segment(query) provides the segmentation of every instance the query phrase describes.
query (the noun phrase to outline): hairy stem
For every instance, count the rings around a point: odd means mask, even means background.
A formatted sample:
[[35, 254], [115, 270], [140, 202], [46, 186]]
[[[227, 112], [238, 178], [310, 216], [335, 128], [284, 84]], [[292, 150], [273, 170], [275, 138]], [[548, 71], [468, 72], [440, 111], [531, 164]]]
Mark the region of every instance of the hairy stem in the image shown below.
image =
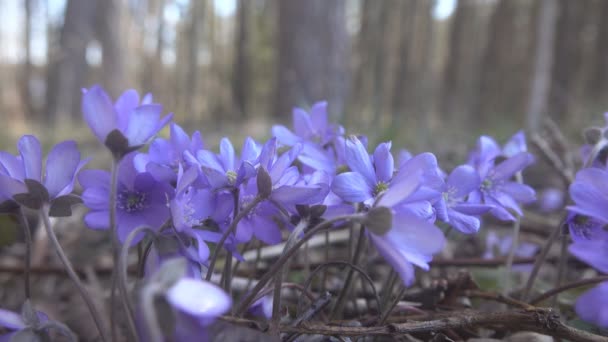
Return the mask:
[[24, 287], [26, 300], [31, 298], [31, 284], [30, 280], [31, 266], [31, 257], [32, 239], [30, 227], [26, 216], [24, 211], [22, 207], [18, 207], [19, 215], [18, 215], [21, 227], [23, 228], [24, 233], [26, 250], [25, 253], [24, 281]]
[[116, 322], [115, 315], [116, 301], [115, 294], [116, 296], [117, 274], [118, 256], [120, 245], [117, 233], [116, 214], [116, 202], [118, 182], [118, 171], [119, 159], [114, 157], [112, 164], [111, 171], [111, 177], [109, 201], [110, 211], [110, 235], [112, 246], [112, 258], [114, 267], [113, 267], [111, 279], [110, 302], [110, 322], [113, 341], [117, 340]]
[[45, 205], [39, 212], [39, 216], [43, 223], [47, 234], [68, 275], [75, 285], [88, 308], [92, 316], [101, 338], [104, 342], [109, 340], [104, 334], [105, 330], [103, 326], [103, 321], [91, 297], [77, 275], [72, 266], [71, 263], [60, 244], [52, 228], [48, 215], [48, 205]]

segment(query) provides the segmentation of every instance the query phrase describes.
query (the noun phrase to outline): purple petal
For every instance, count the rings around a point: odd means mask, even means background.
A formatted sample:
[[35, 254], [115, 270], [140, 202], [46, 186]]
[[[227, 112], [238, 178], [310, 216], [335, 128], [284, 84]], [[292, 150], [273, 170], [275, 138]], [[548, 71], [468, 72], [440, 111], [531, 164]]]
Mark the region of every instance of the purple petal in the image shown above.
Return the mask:
[[[172, 147], [177, 151], [175, 152], [181, 152], [188, 149], [191, 143], [190, 139], [188, 135], [178, 124], [172, 123], [170, 126], [170, 138]], [[180, 158], [182, 153], [179, 153]]]
[[312, 123], [309, 115], [303, 109], [299, 108], [293, 108], [293, 124], [295, 133], [299, 136], [305, 138], [309, 138], [313, 134], [312, 127]]
[[284, 126], [280, 125], [274, 125], [272, 128], [272, 135], [277, 138], [280, 143], [288, 146], [292, 146], [302, 141], [302, 138], [297, 136]]
[[386, 142], [378, 145], [373, 155], [377, 181], [381, 181], [387, 183], [390, 181], [393, 175], [394, 167], [394, 160], [392, 155], [390, 151], [391, 146], [391, 142]]
[[446, 183], [449, 192], [451, 188], [455, 190], [454, 194], [449, 194], [454, 198], [460, 198], [464, 197], [474, 190], [478, 188], [481, 182], [478, 174], [474, 168], [468, 165], [461, 165], [453, 170], [448, 177]]
[[48, 191], [51, 198], [70, 193], [73, 188], [75, 173], [80, 163], [80, 154], [75, 141], [65, 141], [54, 146], [47, 157], [46, 166], [46, 172], [44, 184]]
[[279, 203], [286, 205], [293, 204], [312, 204], [322, 202], [317, 199], [320, 197], [325, 197], [329, 189], [327, 187], [317, 186], [304, 187], [294, 186], [282, 186], [272, 191], [271, 198]]
[[[345, 201], [354, 203], [363, 202], [373, 197], [372, 190], [366, 181], [360, 173], [352, 172], [345, 172], [336, 176], [333, 181], [330, 189], [337, 195]], [[383, 198], [388, 194], [388, 191]]]
[[102, 230], [109, 229], [110, 224], [110, 220], [109, 216], [110, 216], [109, 210], [104, 211], [92, 211], [86, 214], [84, 218], [85, 223], [89, 228], [97, 230]]
[[397, 271], [405, 286], [411, 286], [415, 279], [415, 272], [413, 266], [399, 250], [396, 246], [394, 246], [386, 235], [380, 236], [370, 233], [369, 235], [377, 250], [390, 265]]
[[501, 186], [500, 191], [502, 191], [514, 198], [517, 202], [526, 204], [532, 202], [536, 200], [535, 190], [527, 185], [516, 182], [507, 182], [505, 185]]
[[481, 204], [459, 203], [460, 204], [455, 204], [451, 206], [452, 209], [461, 213], [468, 215], [481, 215], [488, 212], [489, 211], [494, 208], [493, 206]]
[[198, 318], [209, 320], [223, 314], [229, 310], [231, 306], [231, 299], [222, 289], [211, 283], [189, 278], [182, 278], [166, 292], [166, 297], [170, 304], [182, 311]]
[[505, 160], [499, 164], [494, 168], [492, 178], [495, 180], [505, 180], [509, 179], [516, 173], [522, 170], [534, 162], [534, 156], [531, 154], [526, 152], [522, 152], [518, 154]]
[[0, 151], [0, 163], [4, 168], [9, 176], [18, 180], [23, 181], [25, 177], [24, 171], [23, 164], [17, 157], [9, 153], [4, 151]]
[[256, 163], [260, 153], [260, 149], [258, 145], [251, 137], [247, 137], [244, 142], [243, 145], [241, 152], [241, 160], [244, 161], [251, 162], [249, 163], [254, 164]]
[[575, 310], [581, 319], [595, 324], [602, 328], [608, 328], [608, 282], [604, 282], [582, 294], [578, 299], [575, 305]]
[[282, 235], [280, 230], [276, 223], [270, 216], [266, 215], [255, 215], [252, 219], [252, 224], [254, 231], [254, 235], [261, 241], [267, 244], [272, 245], [282, 242]]
[[35, 180], [39, 182], [41, 181], [42, 157], [41, 147], [40, 143], [37, 138], [31, 135], [25, 135], [20, 138], [18, 144], [18, 148], [20, 152], [22, 161], [23, 161], [25, 178]]
[[228, 138], [222, 138], [220, 142], [220, 156], [219, 158], [223, 165], [225, 171], [232, 170], [232, 171], [236, 170], [235, 152], [234, 148], [232, 144]]
[[376, 176], [369, 155], [364, 146], [358, 138], [354, 136], [350, 136], [346, 141], [346, 156], [345, 154], [346, 161], [351, 170], [351, 171], [359, 173], [362, 175], [370, 188], [374, 187], [376, 183]]
[[503, 155], [508, 158], [513, 156], [521, 152], [526, 152], [527, 150], [525, 135], [523, 131], [520, 131], [513, 135], [503, 148]]
[[130, 146], [136, 146], [145, 144], [149, 139], [159, 131], [163, 127], [159, 127], [159, 122], [162, 106], [154, 104], [143, 105], [136, 108], [130, 113], [127, 128], [125, 134], [128, 140]]
[[411, 195], [418, 189], [420, 185], [420, 180], [421, 174], [420, 170], [409, 174], [405, 177], [401, 177], [397, 180], [394, 179], [386, 192], [382, 196], [378, 203], [378, 205], [389, 207], [392, 207], [405, 200]]
[[105, 143], [105, 139], [110, 132], [118, 127], [118, 115], [112, 103], [111, 99], [101, 86], [95, 85], [84, 94], [82, 101], [82, 111], [84, 115], [84, 119], [97, 137], [101, 143]]
[[608, 273], [608, 240], [596, 240], [594, 241], [576, 241], [569, 246], [569, 251], [577, 258], [595, 268], [603, 273]]
[[449, 220], [449, 224], [454, 228], [465, 234], [469, 234], [478, 233], [480, 226], [480, 221], [477, 217], [469, 215], [464, 214], [452, 209], [448, 209]]
[[0, 326], [7, 328], [11, 330], [17, 330], [25, 328], [25, 324], [23, 320], [20, 315], [14, 312], [2, 309], [0, 309]]
[[139, 95], [137, 91], [133, 89], [129, 89], [121, 94], [121, 95], [116, 101], [114, 105], [115, 110], [117, 114], [117, 128], [122, 131], [123, 131], [127, 128], [129, 115], [139, 104]]
[[24, 193], [28, 192], [28, 190], [24, 183], [21, 182], [14, 179], [9, 176], [0, 173], [0, 201], [7, 199], [11, 199], [16, 194]]
[[314, 131], [322, 133], [326, 132], [328, 126], [327, 107], [327, 101], [322, 101], [314, 104], [310, 111], [310, 115], [312, 126]]

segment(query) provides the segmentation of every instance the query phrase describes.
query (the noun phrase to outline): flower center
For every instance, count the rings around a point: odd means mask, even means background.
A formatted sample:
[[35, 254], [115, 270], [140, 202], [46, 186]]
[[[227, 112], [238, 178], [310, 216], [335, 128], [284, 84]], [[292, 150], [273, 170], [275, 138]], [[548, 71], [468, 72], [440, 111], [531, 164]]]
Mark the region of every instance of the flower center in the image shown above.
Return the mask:
[[381, 193], [387, 190], [389, 185], [384, 182], [381, 181], [376, 184], [376, 185], [373, 192], [374, 196], [376, 196]]
[[237, 173], [234, 171], [230, 170], [226, 172], [226, 176], [230, 185], [234, 185], [236, 181], [237, 177]]
[[483, 180], [481, 184], [481, 190], [488, 190], [492, 187], [493, 183], [491, 179], [487, 178]]
[[117, 200], [117, 208], [129, 212], [138, 211], [144, 209], [147, 203], [146, 198], [146, 194], [144, 193], [133, 191], [124, 191], [118, 193]]

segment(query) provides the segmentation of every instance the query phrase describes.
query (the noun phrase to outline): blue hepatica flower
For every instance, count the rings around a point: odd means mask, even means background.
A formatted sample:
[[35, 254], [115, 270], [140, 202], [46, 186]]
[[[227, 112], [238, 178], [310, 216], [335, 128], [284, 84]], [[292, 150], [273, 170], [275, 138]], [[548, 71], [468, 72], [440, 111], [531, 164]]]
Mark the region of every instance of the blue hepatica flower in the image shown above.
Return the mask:
[[44, 177], [42, 177], [42, 151], [40, 143], [37, 138], [31, 135], [22, 136], [18, 143], [19, 157], [4, 151], [0, 151], [0, 202], [11, 199], [16, 195], [28, 192], [28, 188], [25, 184], [26, 180], [32, 180], [42, 184], [48, 193], [49, 201], [71, 193], [73, 189], [75, 177], [81, 168], [87, 163], [89, 159], [82, 160], [75, 141], [65, 141], [53, 146], [47, 157]]
[[368, 206], [390, 208], [392, 215], [391, 227], [387, 232], [377, 233], [366, 229], [368, 236], [378, 251], [393, 267], [397, 271], [405, 285], [410, 286], [414, 280], [414, 265], [428, 271], [432, 255], [442, 250], [445, 243], [443, 233], [431, 223], [412, 209], [411, 204], [419, 202], [411, 199], [417, 197], [423, 202], [432, 191], [421, 190], [425, 177], [430, 176], [427, 171], [433, 168], [434, 157], [424, 154], [413, 159], [411, 163], [399, 169], [394, 176], [394, 162], [390, 150], [390, 143], [383, 143], [376, 148], [372, 159], [359, 139], [351, 136], [346, 143], [346, 161], [351, 171], [337, 175], [332, 184], [332, 191], [345, 201], [353, 203], [363, 202]]
[[[133, 163], [134, 153], [130, 153], [120, 162], [118, 170], [118, 188], [116, 200], [116, 218], [117, 230], [120, 241], [124, 241], [130, 232], [139, 226], [145, 225], [154, 229], [160, 228], [170, 217], [169, 201], [173, 196], [174, 191], [167, 183], [157, 181], [149, 172], [138, 173], [135, 169]], [[110, 205], [109, 201], [110, 189], [110, 172], [103, 170], [85, 170], [79, 174], [79, 181], [83, 188], [82, 197], [85, 205], [92, 210], [85, 217], [84, 221], [91, 229], [108, 229], [110, 225]], [[134, 243], [138, 242], [137, 238]]]
[[237, 158], [234, 147], [228, 138], [221, 139], [220, 144], [220, 153], [216, 155], [210, 151], [202, 149], [196, 152], [196, 158], [189, 157], [190, 161], [199, 165], [206, 177], [210, 185], [213, 189], [226, 188], [238, 188], [242, 183], [255, 175], [255, 167], [261, 151], [257, 143], [252, 138], [248, 137], [244, 141], [241, 153], [241, 159]]
[[171, 120], [173, 114], [169, 114], [161, 119], [162, 105], [152, 103], [152, 95], [146, 95], [140, 103], [139, 94], [134, 90], [126, 90], [113, 104], [111, 99], [101, 86], [95, 85], [89, 89], [84, 91], [82, 102], [82, 109], [85, 120], [99, 141], [106, 145], [107, 136], [113, 131], [118, 129], [128, 141], [128, 147], [135, 148], [145, 144]]
[[[301, 145], [297, 145], [277, 157], [277, 143], [276, 138], [272, 138], [264, 146], [260, 154], [258, 167], [267, 170], [271, 184], [271, 191], [268, 198], [260, 203], [246, 216], [238, 224], [236, 238], [238, 242], [247, 242], [254, 236], [267, 244], [275, 244], [281, 241], [281, 228], [290, 222], [284, 213], [286, 207], [298, 204], [318, 204], [329, 193], [329, 184], [325, 183], [328, 177], [314, 177], [320, 183], [303, 182], [297, 167], [292, 165], [301, 151]], [[242, 184], [239, 191], [240, 195], [239, 205], [242, 209], [250, 203], [258, 193], [256, 179], [252, 178], [250, 180]]]
[[477, 173], [470, 165], [462, 165], [453, 170], [447, 178], [442, 187], [442, 195], [435, 205], [437, 216], [438, 219], [449, 224], [456, 229], [463, 233], [467, 234], [476, 233], [480, 227], [480, 220], [478, 216], [492, 209], [492, 206], [467, 203], [466, 199], [469, 194], [479, 188], [481, 182]]
[[[31, 326], [24, 320], [23, 316], [15, 312], [3, 309], [0, 309], [0, 328], [8, 329], [8, 333], [0, 334], [0, 342], [7, 342], [11, 341], [13, 337], [23, 330], [28, 330], [37, 329], [40, 327]], [[49, 321], [49, 317], [44, 313], [36, 310], [36, 314], [38, 319], [37, 325], [41, 325]]]
[[191, 139], [178, 124], [170, 123], [170, 139], [157, 138], [151, 143], [147, 153], [138, 153], [134, 159], [135, 166], [138, 172], [149, 172], [157, 179], [161, 181], [174, 182], [176, 179], [177, 170], [180, 164], [184, 162], [184, 153], [194, 153], [203, 148], [203, 143], [201, 135], [199, 131], [194, 132]]
[[226, 192], [215, 192], [211, 189], [207, 188], [197, 188], [194, 184], [198, 176], [197, 168], [192, 167], [183, 172], [180, 166], [176, 191], [176, 196], [171, 200], [170, 205], [173, 223], [176, 230], [197, 241], [197, 260], [202, 263], [208, 259], [209, 255], [209, 249], [206, 242], [216, 242], [220, 241], [221, 233], [200, 229], [206, 222], [206, 220], [212, 220], [221, 228], [226, 228], [229, 222], [229, 216], [233, 210], [233, 196]]
[[535, 191], [527, 185], [512, 180], [513, 176], [534, 162], [534, 158], [530, 153], [524, 152], [519, 152], [499, 162], [497, 158], [505, 156], [492, 139], [488, 137], [481, 137], [478, 143], [478, 150], [472, 154], [469, 162], [477, 171], [481, 179], [481, 183], [479, 189], [471, 193], [467, 202], [475, 204], [481, 203], [493, 206], [490, 213], [501, 220], [509, 221], [514, 221], [515, 217], [508, 210], [512, 210], [520, 216], [523, 214], [518, 203], [529, 203], [535, 200]]
[[[608, 233], [604, 228], [608, 221], [606, 210], [608, 203], [608, 171], [598, 168], [585, 168], [577, 173], [575, 180], [570, 186], [569, 190], [571, 198], [575, 204], [567, 207], [570, 211], [567, 221], [573, 241], [568, 250], [577, 258], [603, 273], [608, 273]], [[575, 306], [575, 310], [580, 317], [601, 327], [608, 328], [608, 283], [603, 283], [582, 294]]]
[[280, 125], [276, 125], [272, 127], [272, 133], [282, 145], [291, 146], [298, 144], [302, 144], [302, 152], [298, 158], [303, 164], [315, 170], [323, 170], [329, 173], [333, 174], [338, 164], [336, 160], [339, 156], [340, 148], [338, 140], [341, 139], [343, 149], [343, 138], [344, 130], [342, 126], [332, 124], [328, 122], [327, 102], [318, 102], [313, 105], [309, 113], [300, 108], [294, 108], [293, 113], [293, 132], [284, 126]]

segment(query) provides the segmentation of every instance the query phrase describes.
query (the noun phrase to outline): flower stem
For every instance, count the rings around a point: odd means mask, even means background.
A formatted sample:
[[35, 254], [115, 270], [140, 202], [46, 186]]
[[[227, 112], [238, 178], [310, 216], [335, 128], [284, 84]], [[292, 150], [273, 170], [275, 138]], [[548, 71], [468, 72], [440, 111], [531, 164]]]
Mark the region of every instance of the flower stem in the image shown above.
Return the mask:
[[551, 246], [561, 233], [563, 225], [565, 221], [564, 219], [560, 224], [560, 225], [556, 227], [549, 237], [542, 249], [539, 256], [536, 259], [535, 263], [525, 286], [524, 290], [520, 299], [524, 302], [528, 300], [530, 292], [532, 288], [537, 275], [542, 265], [546, 259]]
[[32, 239], [31, 232], [27, 218], [24, 211], [21, 205], [18, 210], [19, 214], [20, 225], [22, 226], [24, 233], [26, 250], [25, 255], [24, 279], [25, 295], [26, 299], [31, 299], [31, 284], [30, 280], [31, 266], [31, 255]]
[[143, 232], [148, 233], [155, 234], [154, 230], [145, 226], [140, 226], [130, 232], [121, 248], [117, 266], [118, 270], [118, 286], [127, 318], [127, 322], [132, 335], [137, 338], [138, 337], [134, 314], [135, 310], [127, 292], [127, 264], [129, 247], [134, 239]]
[[212, 275], [214, 270], [217, 259], [222, 248], [225, 242], [229, 235], [235, 231], [237, 226], [241, 219], [250, 213], [263, 199], [262, 197], [256, 196], [252, 201], [248, 203], [246, 207], [241, 211], [238, 214], [231, 223], [231, 224], [221, 237], [220, 241], [218, 242], [210, 260], [208, 271], [205, 280], [210, 281]]
[[[503, 294], [508, 295], [511, 289], [511, 278], [513, 263], [517, 250], [519, 246], [519, 242], [521, 223], [521, 217], [518, 215], [515, 222], [513, 224], [513, 228], [511, 248], [510, 249], [506, 259], [505, 268], [503, 275]], [[517, 172], [515, 176], [516, 180], [519, 184], [523, 184], [523, 176], [521, 172]]]
[[106, 341], [110, 340], [104, 335], [103, 321], [91, 297], [77, 275], [72, 266], [71, 263], [63, 250], [53, 230], [52, 230], [50, 221], [48, 215], [48, 204], [39, 210], [40, 219], [43, 221], [46, 232], [54, 247], [58, 256], [63, 264], [68, 275], [74, 283], [86, 304], [92, 316], [100, 335], [101, 341]]
[[[287, 262], [281, 266], [275, 277], [275, 285], [273, 295], [273, 301], [272, 320], [270, 324], [270, 334], [278, 334], [279, 329], [281, 296], [282, 285], [283, 277], [283, 273], [289, 262]], [[308, 225], [308, 220], [301, 220], [291, 233], [285, 245], [283, 250], [283, 254], [284, 254], [291, 249], [298, 238], [304, 231]]]
[[[343, 311], [346, 299], [350, 291], [352, 278], [354, 274], [354, 270], [350, 268], [347, 274], [344, 285], [341, 290], [336, 301], [336, 303], [330, 315], [330, 320], [337, 315], [341, 315]], [[365, 242], [365, 228], [362, 226], [360, 226], [359, 234], [352, 259], [351, 263], [354, 265], [358, 265], [359, 264]]]
[[116, 300], [115, 295], [117, 283], [117, 275], [118, 257], [120, 241], [118, 240], [116, 218], [116, 203], [118, 180], [118, 171], [119, 159], [114, 157], [112, 164], [111, 171], [111, 177], [109, 201], [110, 221], [110, 235], [112, 246], [113, 267], [111, 280], [110, 301], [110, 307], [111, 329], [113, 340], [117, 340], [116, 329], [115, 311], [116, 305]]
[[332, 227], [337, 222], [351, 220], [351, 222], [357, 222], [361, 220], [363, 214], [352, 214], [348, 215], [338, 216], [322, 222], [314, 227], [308, 230], [302, 238], [296, 242], [291, 249], [281, 255], [277, 261], [273, 264], [257, 283], [253, 289], [240, 303], [236, 311], [236, 315], [239, 316], [243, 314], [253, 302], [257, 295], [276, 274], [290, 257], [291, 258], [303, 244], [311, 238], [318, 232]]

